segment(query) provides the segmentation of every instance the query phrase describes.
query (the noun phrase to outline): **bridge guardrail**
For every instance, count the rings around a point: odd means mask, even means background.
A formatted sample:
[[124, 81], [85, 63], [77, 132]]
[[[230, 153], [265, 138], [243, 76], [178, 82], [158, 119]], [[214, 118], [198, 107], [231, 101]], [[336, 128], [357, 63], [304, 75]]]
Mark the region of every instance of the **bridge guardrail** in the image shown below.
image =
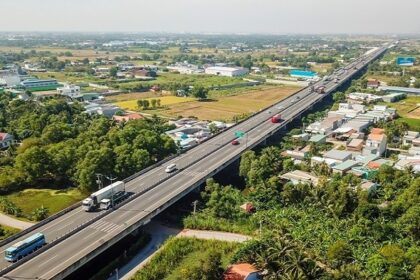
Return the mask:
[[60, 211], [35, 224], [28, 228], [1, 241], [0, 242], [0, 246], [3, 246], [19, 238], [36, 229], [50, 222], [67, 213], [81, 206], [81, 202], [78, 202]]

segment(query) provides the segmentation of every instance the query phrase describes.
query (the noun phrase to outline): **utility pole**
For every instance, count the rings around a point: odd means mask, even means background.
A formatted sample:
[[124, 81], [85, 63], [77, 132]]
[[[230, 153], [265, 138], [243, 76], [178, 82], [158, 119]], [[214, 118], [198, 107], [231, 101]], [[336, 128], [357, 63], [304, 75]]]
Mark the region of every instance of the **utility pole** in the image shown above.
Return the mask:
[[102, 189], [103, 185], [102, 178], [102, 174], [97, 173], [96, 175], [97, 177], [96, 183], [98, 184], [98, 190], [101, 189]]
[[195, 200], [193, 203], [193, 214], [195, 215], [196, 214], [196, 210], [198, 202], [198, 200]]
[[248, 146], [248, 133], [246, 133], [246, 149]]

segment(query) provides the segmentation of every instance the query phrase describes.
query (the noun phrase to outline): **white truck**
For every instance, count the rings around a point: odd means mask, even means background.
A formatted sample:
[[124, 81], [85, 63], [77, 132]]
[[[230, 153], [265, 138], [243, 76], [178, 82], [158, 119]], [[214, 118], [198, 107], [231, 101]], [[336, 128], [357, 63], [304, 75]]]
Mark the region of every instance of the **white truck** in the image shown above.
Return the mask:
[[82, 208], [87, 212], [92, 211], [98, 209], [105, 210], [120, 202], [126, 198], [128, 194], [125, 190], [125, 185], [123, 181], [118, 181], [101, 189], [96, 192], [91, 194], [88, 198], [84, 199], [82, 203]]

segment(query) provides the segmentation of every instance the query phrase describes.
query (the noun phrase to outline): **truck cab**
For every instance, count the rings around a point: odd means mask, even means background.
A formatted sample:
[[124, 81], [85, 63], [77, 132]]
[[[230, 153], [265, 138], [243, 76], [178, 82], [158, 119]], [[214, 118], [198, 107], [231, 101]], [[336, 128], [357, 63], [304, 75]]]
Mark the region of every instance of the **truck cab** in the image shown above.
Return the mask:
[[279, 114], [275, 114], [277, 115], [272, 116], [271, 121], [273, 123], [279, 123], [281, 120], [281, 115]]
[[94, 203], [92, 199], [92, 198], [89, 197], [85, 199], [82, 202], [82, 209], [87, 212], [91, 211], [94, 207]]

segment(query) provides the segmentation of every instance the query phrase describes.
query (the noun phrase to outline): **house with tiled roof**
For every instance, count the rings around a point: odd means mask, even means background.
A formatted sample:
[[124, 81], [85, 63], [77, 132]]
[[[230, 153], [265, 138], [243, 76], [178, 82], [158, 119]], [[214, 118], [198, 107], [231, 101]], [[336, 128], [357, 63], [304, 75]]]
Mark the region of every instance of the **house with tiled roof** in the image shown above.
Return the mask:
[[381, 156], [386, 151], [387, 141], [387, 137], [385, 134], [384, 130], [379, 128], [373, 128], [367, 138], [365, 146], [363, 150], [363, 155], [375, 154], [379, 156]]
[[259, 274], [259, 270], [257, 269], [252, 265], [248, 263], [241, 263], [239, 264], [235, 264], [230, 266], [224, 274], [223, 279], [226, 280], [256, 280], [260, 279]]
[[14, 136], [8, 133], [0, 132], [0, 149], [6, 149], [10, 147], [13, 143], [14, 141]]

